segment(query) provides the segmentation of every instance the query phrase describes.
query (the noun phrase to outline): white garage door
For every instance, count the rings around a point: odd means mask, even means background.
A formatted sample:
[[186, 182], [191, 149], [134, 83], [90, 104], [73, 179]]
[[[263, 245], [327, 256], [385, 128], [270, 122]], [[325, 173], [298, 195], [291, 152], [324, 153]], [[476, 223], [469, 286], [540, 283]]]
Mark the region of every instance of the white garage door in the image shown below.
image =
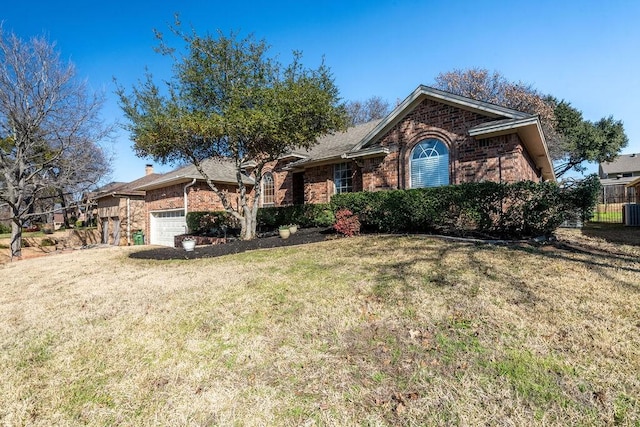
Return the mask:
[[174, 236], [186, 233], [187, 228], [184, 210], [173, 210], [171, 211], [167, 211], [151, 212], [150, 235], [151, 233], [150, 242], [152, 244], [168, 246], [174, 247]]

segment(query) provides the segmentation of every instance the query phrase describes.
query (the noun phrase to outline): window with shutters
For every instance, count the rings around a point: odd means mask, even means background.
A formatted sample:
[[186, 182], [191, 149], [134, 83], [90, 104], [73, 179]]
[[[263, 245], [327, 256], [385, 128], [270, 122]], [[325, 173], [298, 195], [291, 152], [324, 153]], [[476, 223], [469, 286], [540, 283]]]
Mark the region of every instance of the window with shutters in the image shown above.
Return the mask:
[[449, 184], [449, 154], [446, 145], [441, 141], [437, 139], [427, 139], [419, 143], [413, 148], [410, 158], [410, 188], [417, 188], [442, 186]]

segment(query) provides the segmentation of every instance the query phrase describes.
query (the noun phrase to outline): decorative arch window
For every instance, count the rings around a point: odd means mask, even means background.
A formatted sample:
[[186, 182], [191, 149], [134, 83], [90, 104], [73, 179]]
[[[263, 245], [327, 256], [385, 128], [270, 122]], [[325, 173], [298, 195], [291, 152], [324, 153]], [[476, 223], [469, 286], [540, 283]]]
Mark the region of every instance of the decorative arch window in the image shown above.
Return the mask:
[[441, 141], [437, 139], [426, 139], [417, 144], [412, 150], [410, 158], [410, 188], [417, 188], [442, 186], [449, 184], [449, 153], [445, 144]]
[[262, 206], [275, 206], [275, 192], [274, 177], [272, 173], [268, 172], [263, 175], [262, 182]]

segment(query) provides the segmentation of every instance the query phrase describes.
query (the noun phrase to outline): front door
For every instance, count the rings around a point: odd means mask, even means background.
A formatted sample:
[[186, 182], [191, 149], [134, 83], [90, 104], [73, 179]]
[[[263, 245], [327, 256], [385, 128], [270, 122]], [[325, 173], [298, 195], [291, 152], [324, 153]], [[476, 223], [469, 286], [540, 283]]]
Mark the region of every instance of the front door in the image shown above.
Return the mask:
[[292, 187], [293, 205], [300, 205], [305, 203], [304, 190], [304, 172], [299, 172], [297, 173], [293, 173], [292, 182]]
[[117, 245], [116, 246], [120, 245], [121, 232], [121, 228], [120, 219], [114, 216], [113, 221], [113, 245]]

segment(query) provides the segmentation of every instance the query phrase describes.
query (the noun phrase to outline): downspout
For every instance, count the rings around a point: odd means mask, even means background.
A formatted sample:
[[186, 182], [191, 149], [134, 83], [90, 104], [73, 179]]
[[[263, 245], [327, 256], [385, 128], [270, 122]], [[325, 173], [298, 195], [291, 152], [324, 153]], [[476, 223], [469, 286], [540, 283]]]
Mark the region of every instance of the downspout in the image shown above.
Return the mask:
[[130, 210], [130, 197], [127, 197], [127, 245], [130, 246], [131, 244], [131, 229]]
[[[193, 178], [192, 182], [185, 185], [183, 191], [184, 203], [185, 221], [188, 211], [188, 204], [187, 189], [195, 184], [197, 180], [196, 178]], [[189, 232], [189, 230], [185, 230], [185, 233]]]

